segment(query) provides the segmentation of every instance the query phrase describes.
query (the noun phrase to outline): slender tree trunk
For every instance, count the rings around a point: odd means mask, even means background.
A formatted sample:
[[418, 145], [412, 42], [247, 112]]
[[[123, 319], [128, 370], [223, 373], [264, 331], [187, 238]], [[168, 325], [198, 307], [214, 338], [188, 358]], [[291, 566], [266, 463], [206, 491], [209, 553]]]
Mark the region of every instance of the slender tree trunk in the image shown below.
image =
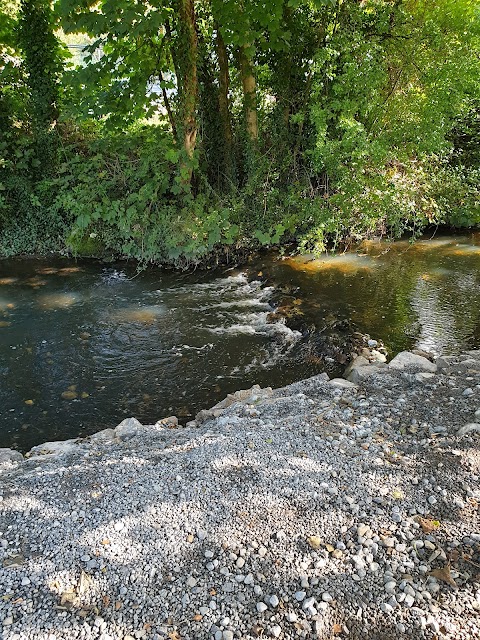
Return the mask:
[[216, 24], [216, 49], [219, 68], [219, 87], [218, 96], [219, 112], [222, 125], [223, 143], [224, 170], [227, 178], [231, 180], [233, 176], [233, 139], [230, 109], [229, 91], [230, 79], [229, 74], [227, 50], [218, 24]]
[[230, 113], [229, 94], [229, 86], [230, 82], [228, 64], [228, 60], [226, 46], [217, 23], [216, 28], [216, 46], [219, 69], [219, 93], [218, 97], [220, 116], [222, 121], [225, 145], [226, 150], [231, 156], [232, 139], [233, 139]]
[[181, 100], [181, 116], [183, 145], [188, 157], [192, 158], [195, 150], [198, 128], [196, 116], [198, 93], [197, 60], [198, 54], [198, 45], [195, 20], [194, 0], [178, 0], [179, 16], [178, 28], [179, 34], [179, 65], [181, 76], [180, 96]]
[[244, 102], [247, 134], [252, 142], [258, 141], [258, 124], [256, 98], [256, 82], [251, 59], [247, 52], [251, 45], [246, 44], [241, 47], [239, 51], [239, 64], [244, 96]]

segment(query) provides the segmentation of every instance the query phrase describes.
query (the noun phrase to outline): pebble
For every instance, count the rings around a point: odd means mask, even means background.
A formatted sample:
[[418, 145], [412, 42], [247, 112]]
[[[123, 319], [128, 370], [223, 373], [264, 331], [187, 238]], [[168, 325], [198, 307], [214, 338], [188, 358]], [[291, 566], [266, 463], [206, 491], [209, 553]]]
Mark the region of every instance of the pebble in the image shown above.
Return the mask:
[[256, 607], [256, 608], [259, 613], [263, 613], [264, 612], [268, 609], [267, 605], [263, 602], [257, 602]]
[[403, 601], [406, 606], [408, 607], [412, 607], [415, 601], [415, 597], [410, 594], [407, 594], [404, 599]]
[[282, 630], [280, 626], [278, 625], [274, 625], [271, 630], [272, 635], [276, 638], [280, 637]]
[[388, 581], [384, 586], [386, 592], [389, 593], [394, 593], [397, 585], [395, 581]]
[[275, 608], [276, 607], [279, 605], [279, 598], [274, 594], [269, 598], [269, 602], [271, 606]]

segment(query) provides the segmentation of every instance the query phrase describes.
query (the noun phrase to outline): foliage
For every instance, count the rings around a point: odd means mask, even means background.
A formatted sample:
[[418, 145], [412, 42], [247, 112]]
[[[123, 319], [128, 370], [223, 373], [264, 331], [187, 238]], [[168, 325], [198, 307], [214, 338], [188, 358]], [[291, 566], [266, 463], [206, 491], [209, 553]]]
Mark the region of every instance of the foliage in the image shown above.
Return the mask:
[[[122, 254], [146, 262], [195, 263], [245, 247], [269, 246], [294, 241], [300, 250], [320, 251], [378, 234], [418, 236], [427, 226], [442, 224], [469, 227], [479, 224], [479, 178], [480, 24], [477, 0], [277, 0], [267, 3], [256, 0], [157, 0], [149, 3], [133, 0], [9, 0], [0, 13], [0, 223], [0, 252], [59, 249], [77, 252]], [[58, 35], [84, 45], [81, 64], [62, 70], [64, 56]]]
[[59, 166], [57, 176], [44, 183], [44, 187], [55, 196], [49, 209], [60, 216], [70, 218], [73, 222], [68, 244], [73, 251], [82, 254], [96, 248], [98, 253], [105, 252], [133, 257], [143, 262], [195, 261], [212, 251], [217, 244], [232, 245], [237, 239], [238, 228], [229, 222], [226, 210], [209, 206], [203, 197], [191, 198], [185, 192], [182, 176], [174, 171], [180, 155], [168, 135], [157, 127], [143, 126], [123, 134], [111, 133], [102, 137], [78, 131], [65, 150], [66, 160]]
[[61, 48], [54, 34], [53, 14], [49, 3], [42, 0], [24, 0], [20, 2], [8, 2], [0, 16], [0, 78], [1, 82], [0, 107], [0, 254], [5, 255], [27, 252], [42, 252], [61, 249], [66, 229], [66, 221], [51, 214], [43, 197], [40, 179], [54, 168], [56, 149], [55, 121], [58, 115], [59, 87], [59, 77], [62, 57]]

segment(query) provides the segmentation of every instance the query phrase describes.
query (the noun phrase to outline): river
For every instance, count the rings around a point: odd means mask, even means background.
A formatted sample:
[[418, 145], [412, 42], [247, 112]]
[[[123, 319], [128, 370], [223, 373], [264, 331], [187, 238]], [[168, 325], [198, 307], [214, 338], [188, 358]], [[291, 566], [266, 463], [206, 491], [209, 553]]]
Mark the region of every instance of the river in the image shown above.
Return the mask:
[[391, 357], [400, 350], [416, 347], [435, 354], [452, 353], [480, 346], [480, 233], [459, 237], [438, 237], [415, 242], [368, 242], [355, 251], [339, 255], [286, 257], [270, 252], [252, 258], [244, 267], [185, 274], [151, 268], [138, 273], [132, 263], [66, 259], [68, 258], [0, 260], [0, 447], [15, 447], [25, 451], [43, 441], [83, 436], [116, 424], [131, 414], [147, 424], [173, 413], [186, 422], [200, 409], [214, 404], [229, 392], [256, 384], [277, 387], [323, 371], [339, 376], [352, 352], [365, 334], [383, 344]]

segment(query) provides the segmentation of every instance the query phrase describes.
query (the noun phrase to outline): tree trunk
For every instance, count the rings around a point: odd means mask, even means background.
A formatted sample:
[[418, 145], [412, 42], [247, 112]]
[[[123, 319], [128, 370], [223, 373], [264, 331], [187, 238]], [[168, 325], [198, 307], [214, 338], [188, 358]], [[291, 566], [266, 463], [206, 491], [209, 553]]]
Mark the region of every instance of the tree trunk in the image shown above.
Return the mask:
[[194, 0], [178, 0], [179, 14], [178, 30], [179, 34], [179, 64], [181, 76], [180, 80], [181, 116], [183, 145], [188, 157], [192, 158], [195, 150], [198, 127], [196, 117], [198, 90], [197, 66], [198, 48], [195, 19]]
[[233, 176], [233, 155], [232, 151], [233, 143], [233, 138], [230, 109], [229, 90], [230, 79], [229, 74], [227, 50], [218, 24], [216, 24], [216, 49], [219, 68], [219, 74], [218, 78], [219, 84], [218, 99], [220, 119], [222, 124], [223, 142], [224, 169], [227, 179], [231, 180]]
[[239, 63], [244, 96], [244, 102], [247, 135], [253, 143], [258, 140], [258, 124], [256, 98], [256, 83], [251, 58], [247, 52], [251, 45], [247, 44], [241, 47], [239, 51]]
[[230, 113], [229, 94], [229, 83], [230, 83], [227, 52], [225, 44], [217, 23], [216, 28], [216, 45], [219, 68], [219, 96], [218, 96], [220, 116], [222, 121], [226, 151], [231, 155], [232, 139], [233, 139]]

